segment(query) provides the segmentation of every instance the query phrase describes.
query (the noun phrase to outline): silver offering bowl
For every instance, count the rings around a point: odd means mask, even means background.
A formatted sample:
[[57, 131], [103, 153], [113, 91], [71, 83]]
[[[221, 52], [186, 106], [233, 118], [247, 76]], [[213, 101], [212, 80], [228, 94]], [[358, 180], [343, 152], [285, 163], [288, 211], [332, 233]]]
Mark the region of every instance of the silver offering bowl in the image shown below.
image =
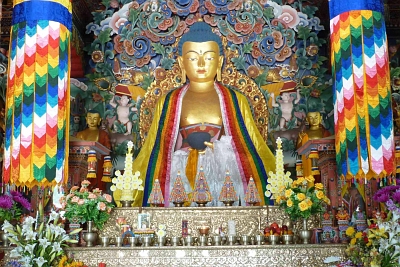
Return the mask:
[[172, 236], [171, 241], [172, 246], [180, 246], [181, 244], [181, 238], [179, 237], [173, 237]]
[[257, 245], [263, 245], [265, 240], [265, 239], [264, 235], [256, 235], [256, 241]]
[[282, 239], [284, 244], [292, 244], [294, 239], [294, 236], [292, 235], [288, 235], [284, 234], [286, 235], [282, 235]]
[[159, 247], [164, 246], [165, 246], [166, 242], [166, 237], [164, 236], [158, 236], [157, 239], [157, 243]]
[[195, 241], [195, 238], [191, 236], [188, 236], [184, 238], [184, 245], [187, 246], [193, 246]]
[[269, 237], [269, 241], [271, 245], [275, 245], [279, 243], [280, 239], [280, 236], [276, 235], [270, 235]]
[[131, 247], [135, 247], [139, 242], [139, 237], [137, 236], [133, 236], [135, 237], [128, 237], [128, 242]]
[[100, 237], [100, 245], [103, 247], [108, 247], [110, 242], [110, 238], [107, 236], [104, 236]]

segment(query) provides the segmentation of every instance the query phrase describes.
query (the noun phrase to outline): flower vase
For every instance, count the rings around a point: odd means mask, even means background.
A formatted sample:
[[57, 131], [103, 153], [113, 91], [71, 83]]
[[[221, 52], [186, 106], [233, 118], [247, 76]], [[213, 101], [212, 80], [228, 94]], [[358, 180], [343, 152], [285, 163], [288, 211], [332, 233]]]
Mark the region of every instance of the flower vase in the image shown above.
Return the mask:
[[4, 247], [8, 247], [9, 245], [8, 236], [4, 231], [0, 231], [0, 242], [3, 244], [0, 246]]
[[70, 244], [70, 246], [78, 246], [81, 242], [80, 237], [80, 233], [72, 234], [73, 235], [69, 234], [69, 233], [77, 229], [81, 228], [81, 224], [77, 222], [79, 221], [74, 219], [69, 223], [69, 225], [68, 234], [72, 240], [76, 240], [78, 242], [75, 244]]
[[131, 207], [134, 201], [133, 196], [133, 191], [129, 189], [122, 189], [121, 191], [121, 195], [120, 200], [122, 207]]
[[88, 221], [87, 224], [87, 232], [83, 234], [83, 238], [86, 242], [86, 246], [88, 247], [92, 247], [96, 245], [97, 237], [97, 232], [94, 232], [93, 230], [93, 226], [94, 222], [92, 221]]
[[299, 231], [299, 235], [303, 244], [308, 244], [310, 243], [310, 239], [312, 234], [312, 231], [308, 230], [307, 225], [307, 219], [305, 218], [303, 218], [303, 229]]

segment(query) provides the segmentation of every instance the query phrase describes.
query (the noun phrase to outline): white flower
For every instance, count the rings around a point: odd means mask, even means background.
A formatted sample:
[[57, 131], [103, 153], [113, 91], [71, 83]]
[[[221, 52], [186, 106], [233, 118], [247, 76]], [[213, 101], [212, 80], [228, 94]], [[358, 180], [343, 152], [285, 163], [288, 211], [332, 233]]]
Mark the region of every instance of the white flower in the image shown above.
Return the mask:
[[[110, 189], [112, 192], [116, 191], [117, 187], [114, 185], [113, 184], [110, 188]], [[114, 177], [114, 179], [115, 179], [115, 178]]]
[[26, 223], [26, 225], [30, 225], [32, 226], [35, 222], [36, 224], [36, 219], [30, 216], [28, 216], [28, 218], [27, 216], [23, 222], [24, 226]]
[[63, 250], [62, 249], [60, 245], [60, 243], [56, 242], [54, 242], [52, 248], [53, 248], [52, 252], [53, 251], [59, 252]]
[[25, 222], [22, 226], [22, 234], [25, 234], [26, 232], [33, 231], [33, 229], [32, 225], [28, 224], [25, 224]]
[[10, 255], [11, 258], [20, 258], [22, 255], [21, 254], [23, 251], [22, 247], [16, 247], [15, 249], [11, 250]]
[[26, 241], [27, 240], [35, 240], [37, 235], [37, 233], [33, 231], [29, 230], [25, 232]]
[[41, 245], [45, 250], [51, 243], [52, 242], [47, 242], [49, 241], [45, 238], [41, 238], [37, 240], [39, 240], [40, 247]]
[[59, 214], [53, 210], [52, 210], [49, 217], [48, 223], [52, 222], [50, 221], [54, 221], [58, 220], [59, 216]]
[[32, 255], [35, 247], [36, 246], [36, 242], [35, 244], [27, 244], [25, 247], [24, 251], [28, 253], [30, 255]]
[[156, 233], [158, 237], [162, 237], [166, 235], [166, 234], [165, 230], [161, 229], [159, 229]]
[[39, 258], [35, 258], [34, 260], [38, 266], [39, 267], [40, 267], [45, 263], [48, 261], [46, 260], [42, 257], [37, 257]]

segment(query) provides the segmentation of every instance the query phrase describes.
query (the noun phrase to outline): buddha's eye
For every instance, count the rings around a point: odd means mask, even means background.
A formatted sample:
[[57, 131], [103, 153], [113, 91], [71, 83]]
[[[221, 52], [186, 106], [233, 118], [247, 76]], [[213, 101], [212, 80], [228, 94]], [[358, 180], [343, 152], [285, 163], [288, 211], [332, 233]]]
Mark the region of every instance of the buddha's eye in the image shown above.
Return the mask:
[[191, 61], [196, 61], [198, 59], [196, 58], [189, 57], [188, 60]]
[[214, 59], [214, 57], [205, 57], [205, 61], [206, 60], [210, 61]]

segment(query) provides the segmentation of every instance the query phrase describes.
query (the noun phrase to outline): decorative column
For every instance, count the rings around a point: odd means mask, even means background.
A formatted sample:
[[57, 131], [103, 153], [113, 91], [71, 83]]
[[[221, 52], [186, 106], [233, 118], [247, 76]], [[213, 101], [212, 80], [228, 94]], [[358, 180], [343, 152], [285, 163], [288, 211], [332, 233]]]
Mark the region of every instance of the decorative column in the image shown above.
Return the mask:
[[331, 24], [331, 58], [333, 78], [335, 91], [334, 96], [335, 134], [336, 159], [338, 167], [338, 174], [349, 179], [356, 178], [361, 184], [365, 178], [382, 178], [395, 172], [393, 125], [390, 88], [390, 77], [385, 22], [383, 14], [384, 8], [382, 0], [354, 0], [350, 1], [336, 0], [330, 0], [329, 4]]
[[49, 186], [66, 182], [67, 168], [68, 138], [69, 134], [67, 122], [69, 118], [69, 47], [72, 25], [72, 1], [45, 0], [25, 1], [14, 0], [9, 61], [8, 84], [6, 96], [6, 124], [4, 170], [3, 181], [7, 183], [31, 187], [36, 185], [43, 186]]

